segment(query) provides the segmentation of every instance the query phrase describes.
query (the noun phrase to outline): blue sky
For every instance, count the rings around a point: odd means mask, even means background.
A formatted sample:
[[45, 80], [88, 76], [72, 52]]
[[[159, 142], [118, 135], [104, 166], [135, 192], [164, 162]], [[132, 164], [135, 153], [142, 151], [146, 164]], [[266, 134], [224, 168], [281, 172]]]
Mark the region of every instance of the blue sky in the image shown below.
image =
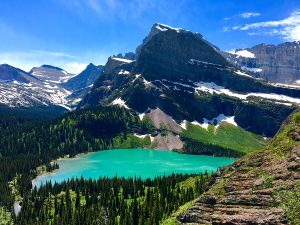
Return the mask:
[[223, 50], [229, 51], [236, 48], [250, 47], [260, 43], [269, 43], [276, 44], [286, 41], [300, 40], [300, 0], [294, 0], [150, 0], [20, 0], [2, 0], [0, 10], [0, 63], [8, 63], [28, 71], [31, 67], [43, 64], [50, 64], [61, 67], [69, 71], [76, 73], [83, 69], [87, 63], [104, 64], [110, 55], [122, 52], [134, 51], [148, 33], [155, 21], [175, 27], [179, 27], [201, 33], [208, 40]]

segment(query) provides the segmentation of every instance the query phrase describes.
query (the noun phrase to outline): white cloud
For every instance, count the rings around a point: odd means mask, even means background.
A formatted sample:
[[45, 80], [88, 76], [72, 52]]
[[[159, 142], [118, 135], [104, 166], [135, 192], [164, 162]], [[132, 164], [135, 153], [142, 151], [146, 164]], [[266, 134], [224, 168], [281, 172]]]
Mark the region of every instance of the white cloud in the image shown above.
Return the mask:
[[[247, 19], [252, 17], [256, 17], [261, 15], [260, 13], [256, 12], [246, 12], [238, 14], [237, 14], [231, 17], [225, 17], [224, 20], [227, 21], [234, 19], [240, 18]], [[223, 30], [226, 31], [228, 30]]]
[[63, 67], [65, 70], [71, 73], [78, 74], [84, 70], [88, 64], [84, 63], [75, 62], [72, 62], [65, 64]]
[[247, 18], [259, 16], [262, 15], [260, 13], [252, 12], [245, 12], [240, 14], [239, 13], [239, 17], [247, 19]]
[[[271, 36], [277, 35], [288, 41], [296, 41], [300, 40], [300, 9], [298, 9], [293, 12], [286, 18], [281, 20], [266, 21], [249, 24], [238, 26], [232, 27], [231, 29], [233, 30], [250, 31], [249, 34], [253, 34], [255, 32], [250, 32], [254, 30], [258, 34], [273, 35]], [[227, 27], [227, 31], [229, 30]]]
[[98, 16], [101, 20], [108, 21], [119, 19], [127, 22], [131, 20], [137, 20], [134, 22], [139, 22], [143, 24], [144, 18], [151, 16], [157, 18], [161, 16], [166, 20], [171, 20], [182, 16], [181, 12], [182, 8], [181, 7], [185, 2], [185, 0], [177, 0], [175, 5], [173, 1], [149, 0], [132, 0], [128, 1], [120, 0], [66, 0], [62, 1], [58, 0], [53, 0], [60, 4], [61, 4], [84, 19], [88, 20], [93, 14]]

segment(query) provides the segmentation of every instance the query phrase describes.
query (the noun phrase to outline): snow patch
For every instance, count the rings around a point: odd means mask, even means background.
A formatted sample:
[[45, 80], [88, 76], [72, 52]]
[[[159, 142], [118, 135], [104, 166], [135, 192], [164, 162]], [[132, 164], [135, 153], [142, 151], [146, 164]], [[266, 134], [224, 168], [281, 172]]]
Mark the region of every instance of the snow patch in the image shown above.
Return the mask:
[[221, 114], [217, 117], [216, 117], [209, 121], [210, 123], [215, 124], [217, 125], [215, 126], [216, 128], [219, 127], [219, 126], [222, 122], [226, 122], [235, 126], [238, 126], [234, 120], [234, 116], [228, 116], [230, 117], [223, 115], [225, 114]]
[[164, 24], [157, 23], [155, 27], [157, 29], [163, 32], [164, 31], [170, 30], [174, 30], [179, 33], [179, 32], [184, 31], [182, 28], [174, 28]]
[[78, 99], [74, 99], [73, 102], [75, 104], [79, 103], [82, 99], [83, 98], [76, 98]]
[[129, 109], [129, 108], [126, 104], [126, 102], [119, 97], [119, 98], [116, 99], [110, 104], [114, 105], [118, 105], [122, 107], [126, 107], [124, 108]]
[[185, 130], [187, 129], [187, 122], [188, 121], [184, 120], [178, 125], [181, 127]]
[[[283, 84], [281, 83], [270, 83], [273, 85], [279, 87], [286, 87], [296, 89], [300, 89], [300, 86], [298, 85]], [[298, 81], [296, 81], [296, 83], [300, 84], [300, 80]]]
[[130, 73], [131, 72], [121, 69], [119, 73], [117, 74], [120, 75], [129, 75]]
[[135, 133], [134, 132], [134, 136], [139, 137], [137, 138], [142, 138], [142, 139], [148, 136], [152, 136], [149, 134], [140, 135]]
[[229, 96], [238, 98], [244, 100], [251, 96], [260, 97], [262, 98], [274, 100], [287, 102], [292, 103], [300, 104], [300, 99], [298, 98], [289, 97], [289, 96], [272, 93], [253, 93], [255, 92], [244, 94], [236, 93], [222, 86], [220, 86], [212, 82], [208, 83], [204, 82], [197, 82], [194, 84], [198, 86], [194, 89], [196, 90], [210, 93], [211, 94], [215, 93], [218, 94], [224, 94]]
[[236, 74], [243, 76], [245, 76], [253, 78], [252, 76], [243, 72], [238, 70], [239, 71], [235, 71]]
[[195, 125], [199, 126], [207, 130], [208, 128], [208, 124], [209, 126], [208, 122], [207, 118], [206, 120], [205, 118], [203, 123], [196, 122], [198, 121], [193, 121], [192, 124]]
[[254, 54], [251, 52], [247, 50], [239, 50], [241, 51], [237, 51], [233, 54], [237, 55], [237, 58], [241, 56], [242, 57], [251, 58], [255, 58], [255, 54]]
[[217, 129], [220, 125], [222, 122], [226, 122], [235, 126], [238, 126], [234, 120], [234, 116], [226, 116], [223, 114], [221, 114], [216, 117], [215, 117], [210, 120], [203, 118], [203, 123], [200, 123], [196, 121], [193, 121], [192, 124], [199, 126], [207, 130], [209, 125], [214, 125], [215, 129]]
[[112, 59], [117, 61], [125, 63], [130, 63], [134, 61], [132, 60], [122, 58], [114, 57]]
[[150, 84], [152, 82], [147, 81], [144, 77], [143, 79], [143, 82], [145, 85], [146, 86]]
[[241, 69], [244, 70], [251, 72], [258, 73], [262, 72], [262, 69], [260, 68], [251, 68], [243, 66], [242, 65]]
[[145, 113], [139, 113], [138, 115], [140, 120], [144, 120], [143, 119], [145, 115]]

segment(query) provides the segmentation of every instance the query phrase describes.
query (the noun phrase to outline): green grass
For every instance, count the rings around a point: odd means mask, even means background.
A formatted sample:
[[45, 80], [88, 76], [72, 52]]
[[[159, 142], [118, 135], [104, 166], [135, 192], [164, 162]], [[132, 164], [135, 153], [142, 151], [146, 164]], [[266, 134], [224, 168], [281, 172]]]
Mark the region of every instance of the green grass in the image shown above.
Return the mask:
[[176, 218], [177, 216], [183, 213], [187, 210], [194, 204], [195, 200], [188, 202], [185, 204], [179, 207], [179, 209], [175, 212], [168, 218], [164, 220], [161, 224], [164, 225], [179, 225], [179, 224]]
[[254, 134], [243, 129], [224, 122], [216, 129], [213, 125], [209, 125], [207, 130], [199, 126], [189, 123], [187, 125], [187, 130], [184, 130], [182, 134], [183, 137], [197, 141], [207, 144], [219, 146], [227, 149], [231, 149], [245, 153], [251, 152], [260, 149], [264, 145], [264, 141], [262, 137]]
[[299, 143], [300, 142], [299, 137], [292, 135], [294, 132], [295, 134], [299, 133], [300, 115], [300, 111], [296, 111], [298, 112], [293, 113], [290, 117], [287, 124], [285, 124], [284, 129], [283, 129], [277, 134], [268, 147], [268, 149], [272, 151], [276, 156], [281, 157], [285, 157], [289, 155], [294, 145]]
[[184, 181], [181, 182], [177, 184], [180, 188], [182, 188], [187, 189], [192, 187], [193, 189], [196, 185], [196, 181], [199, 180], [200, 180], [200, 176], [195, 176], [197, 177], [190, 177]]
[[119, 136], [114, 138], [113, 140], [114, 146], [114, 148], [122, 148], [126, 149], [131, 148], [137, 148], [147, 146], [151, 146], [151, 140], [149, 136], [149, 135], [143, 138], [140, 138], [131, 134], [127, 135], [126, 139], [123, 139], [120, 137]]
[[300, 213], [299, 215], [300, 209], [300, 181], [298, 181], [294, 189], [292, 190], [283, 190], [276, 193], [276, 197], [278, 198], [280, 202], [279, 206], [285, 210], [287, 218], [288, 218], [292, 225], [299, 225], [300, 223]]

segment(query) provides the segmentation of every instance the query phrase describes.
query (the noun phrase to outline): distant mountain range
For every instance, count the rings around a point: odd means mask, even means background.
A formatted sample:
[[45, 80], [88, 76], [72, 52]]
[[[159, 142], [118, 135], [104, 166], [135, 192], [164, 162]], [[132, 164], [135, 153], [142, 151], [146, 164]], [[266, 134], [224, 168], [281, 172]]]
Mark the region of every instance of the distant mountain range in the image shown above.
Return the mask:
[[264, 44], [260, 44], [255, 46], [251, 48], [241, 49], [236, 49], [234, 54], [228, 53], [222, 53], [228, 61], [234, 65], [239, 67], [251, 74], [252, 76], [262, 78], [270, 82], [279, 83], [293, 84], [298, 85], [300, 84], [300, 41], [296, 41], [294, 42], [288, 42], [277, 45]]
[[[62, 69], [48, 65], [33, 68], [29, 73], [7, 65], [0, 65], [0, 102], [11, 107], [59, 106], [68, 109], [94, 107], [100, 105], [119, 105], [135, 111], [141, 115], [149, 115], [154, 120], [159, 130], [163, 124], [173, 130], [173, 141], [178, 141], [177, 134], [184, 130], [188, 123], [198, 124], [205, 127], [206, 121], [210, 121], [214, 118], [233, 117], [236, 124], [244, 129], [261, 135], [270, 136], [275, 134], [284, 120], [295, 108], [300, 102], [300, 87], [268, 83], [262, 77], [269, 81], [289, 83], [297, 83], [298, 60], [299, 42], [287, 43], [278, 46], [262, 45], [247, 49], [239, 49], [233, 54], [223, 52], [204, 38], [201, 34], [160, 24], [153, 24], [149, 34], [137, 48], [135, 53], [118, 54], [109, 58], [105, 66], [96, 66], [90, 63], [86, 69], [77, 75], [71, 74]], [[173, 125], [173, 120], [177, 120], [177, 125]]]
[[39, 67], [35, 67], [28, 73], [24, 71], [6, 64], [2, 64], [0, 67], [0, 104], [6, 105], [10, 107], [46, 107], [51, 106], [62, 107], [69, 110], [77, 104], [81, 100], [80, 96], [84, 95], [91, 87], [96, 78], [102, 74], [102, 66], [96, 66], [92, 64], [88, 65], [86, 69], [77, 75], [69, 73], [61, 68], [55, 67], [48, 65], [43, 65]]
[[[90, 64], [78, 75], [72, 74], [62, 69], [48, 65], [33, 68], [29, 73], [9, 65], [0, 65], [0, 118], [13, 117], [2, 121], [6, 134], [2, 139], [3, 169], [10, 163], [15, 166], [3, 175], [4, 193], [12, 195], [8, 185], [12, 183], [24, 184], [22, 173], [28, 175], [28, 191], [30, 192], [31, 176], [38, 165], [52, 165], [51, 160], [67, 155], [71, 157], [80, 152], [87, 152], [105, 149], [118, 149], [139, 148], [173, 150], [182, 153], [208, 155], [237, 158], [247, 155], [233, 164], [211, 175], [197, 176], [201, 181], [204, 176], [210, 179], [207, 185], [194, 183], [205, 193], [195, 200], [187, 204], [174, 214], [171, 223], [178, 221], [183, 224], [289, 224], [283, 208], [292, 209], [292, 216], [298, 215], [293, 205], [295, 198], [293, 194], [299, 178], [300, 153], [299, 148], [300, 132], [299, 125], [300, 121], [299, 42], [287, 43], [278, 46], [268, 45], [259, 45], [252, 48], [238, 49], [233, 53], [224, 52], [204, 38], [201, 34], [186, 30], [156, 23], [134, 53], [117, 54], [109, 57], [105, 66]], [[23, 208], [17, 222], [25, 215], [28, 203], [25, 198], [15, 203]], [[36, 123], [24, 126], [23, 130], [17, 130], [19, 120], [27, 122], [25, 118]], [[47, 120], [53, 112], [52, 118], [61, 116], [53, 120], [35, 122], [41, 113]], [[133, 213], [142, 209], [134, 198]], [[48, 204], [47, 208], [38, 215], [49, 215], [46, 220], [57, 218], [47, 214]], [[20, 119], [11, 113], [12, 108], [17, 115], [27, 114]], [[20, 174], [22, 179], [13, 179], [14, 174]], [[68, 110], [75, 111], [64, 115], [60, 115]], [[20, 158], [6, 161], [20, 154]], [[192, 186], [187, 185], [189, 189], [186, 194], [193, 190]], [[180, 184], [190, 183], [190, 178]], [[274, 136], [273, 141], [265, 141]]]

